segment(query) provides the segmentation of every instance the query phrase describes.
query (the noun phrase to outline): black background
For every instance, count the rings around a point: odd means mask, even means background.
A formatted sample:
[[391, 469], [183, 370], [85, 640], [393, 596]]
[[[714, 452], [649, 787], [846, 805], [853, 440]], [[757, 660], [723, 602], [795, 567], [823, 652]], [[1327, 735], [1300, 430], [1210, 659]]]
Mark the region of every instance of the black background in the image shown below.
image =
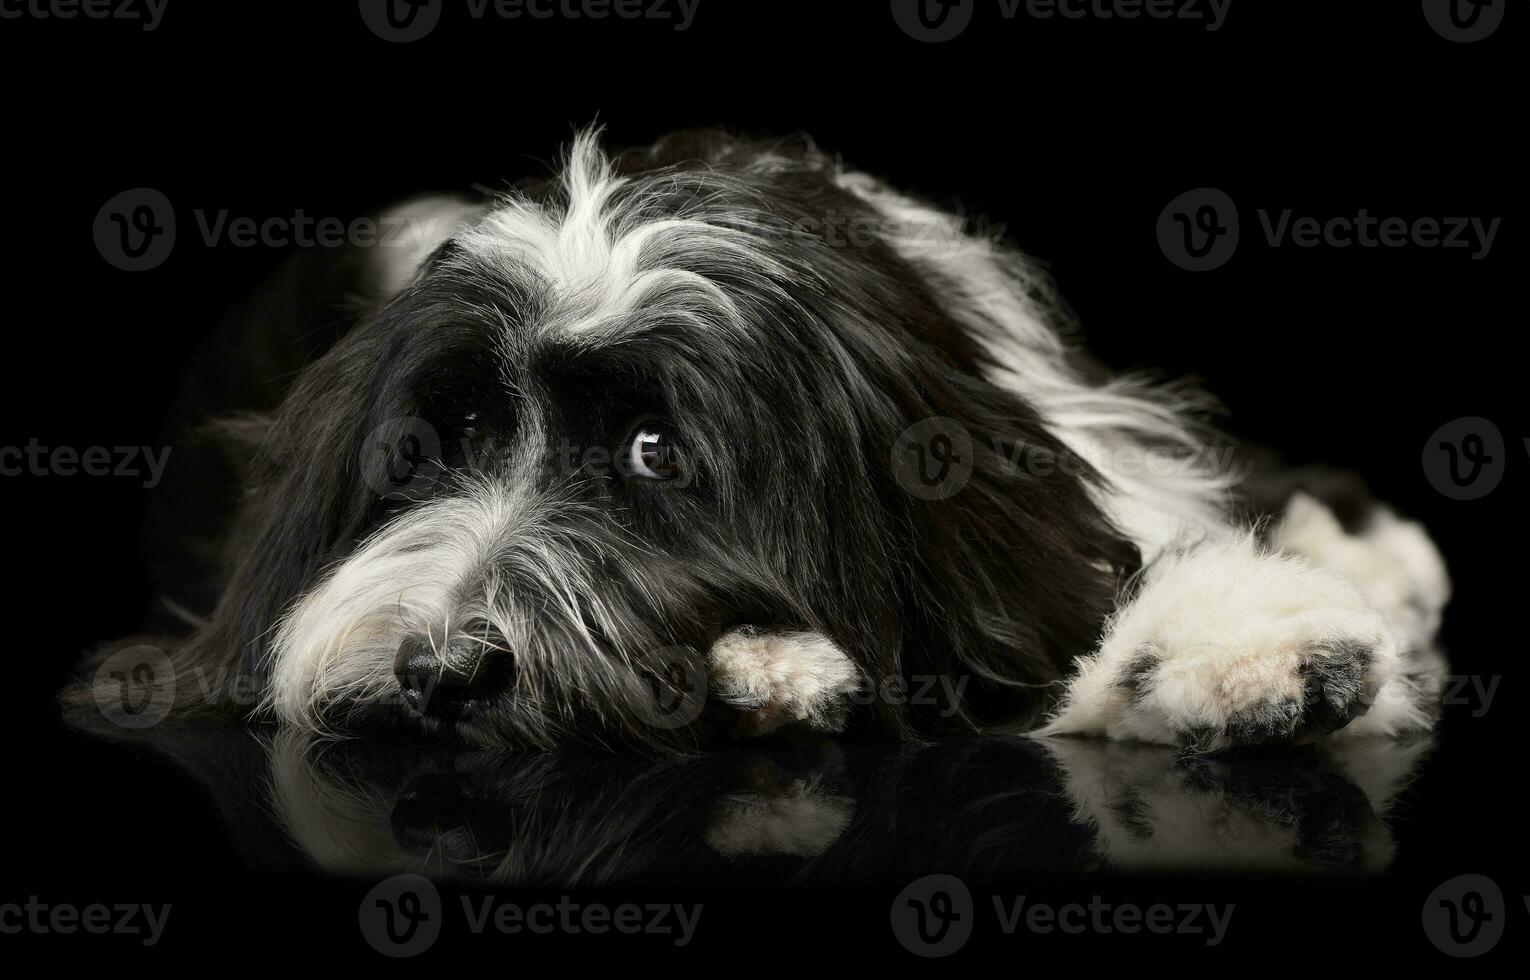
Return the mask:
[[[1278, 959], [1367, 962], [1379, 954], [1440, 958], [1417, 926], [1422, 898], [1441, 880], [1470, 870], [1494, 875], [1510, 898], [1502, 959], [1530, 942], [1513, 802], [1521, 768], [1523, 500], [1530, 483], [1519, 303], [1510, 293], [1522, 256], [1522, 108], [1510, 49], [1521, 35], [1513, 14], [1495, 37], [1475, 45], [1448, 44], [1428, 27], [1416, 3], [1235, 3], [1218, 33], [1189, 22], [1001, 19], [990, 1], [964, 36], [945, 44], [917, 44], [898, 29], [884, 3], [702, 1], [693, 28], [678, 34], [666, 22], [469, 20], [459, 1], [426, 40], [388, 45], [363, 28], [353, 3], [172, 3], [159, 30], [144, 34], [132, 22], [1, 20], [9, 224], [0, 240], [8, 303], [0, 445], [160, 445], [159, 424], [194, 344], [283, 257], [271, 248], [203, 247], [190, 214], [355, 216], [415, 191], [501, 183], [544, 168], [575, 128], [598, 118], [614, 146], [643, 142], [671, 128], [715, 124], [766, 134], [805, 132], [858, 167], [1007, 227], [1012, 240], [1047, 262], [1106, 363], [1198, 376], [1224, 400], [1236, 434], [1282, 448], [1296, 461], [1328, 461], [1360, 470], [1384, 498], [1428, 524], [1446, 552], [1458, 590], [1444, 633], [1456, 673], [1503, 678], [1492, 711], [1450, 710], [1436, 759], [1409, 797], [1403, 850], [1386, 879], [1368, 883], [1175, 879], [1120, 884], [1118, 894], [1237, 901], [1251, 911], [1224, 960], [1279, 940]], [[0, 479], [11, 559], [5, 875], [3, 901], [38, 893], [59, 901], [171, 901], [185, 911], [177, 947], [250, 961], [311, 960], [315, 941], [339, 959], [376, 960], [354, 932], [355, 886], [248, 874], [231, 855], [206, 799], [149, 753], [87, 749], [56, 726], [52, 696], [79, 651], [137, 628], [150, 598], [138, 551], [144, 492], [135, 480], [27, 476]], [[732, 893], [710, 895], [714, 929], [687, 952], [695, 965], [724, 966], [727, 952], [786, 967], [826, 941], [851, 963], [903, 952], [886, 939], [887, 893]], [[1503, 227], [1486, 261], [1459, 250], [1266, 247], [1253, 211], [1261, 208], [1312, 216], [1503, 217]], [[182, 217], [178, 248], [159, 269], [133, 275], [109, 267], [93, 245], [91, 220], [112, 194], [143, 185], [164, 191]], [[1162, 256], [1153, 229], [1169, 199], [1203, 185], [1225, 189], [1243, 210], [1243, 243], [1229, 265], [1207, 274], [1183, 273]], [[1503, 485], [1476, 502], [1450, 501], [1427, 482], [1419, 457], [1436, 427], [1464, 415], [1492, 418], [1510, 442]], [[0, 940], [79, 955], [137, 956], [130, 942], [27, 936]], [[1082, 955], [1078, 938], [991, 949], [1022, 970], [1030, 957]], [[1177, 956], [1175, 942], [1114, 939], [1086, 948]], [[500, 945], [475, 954], [514, 970], [523, 951]], [[590, 950], [620, 958], [639, 951], [611, 939]]]

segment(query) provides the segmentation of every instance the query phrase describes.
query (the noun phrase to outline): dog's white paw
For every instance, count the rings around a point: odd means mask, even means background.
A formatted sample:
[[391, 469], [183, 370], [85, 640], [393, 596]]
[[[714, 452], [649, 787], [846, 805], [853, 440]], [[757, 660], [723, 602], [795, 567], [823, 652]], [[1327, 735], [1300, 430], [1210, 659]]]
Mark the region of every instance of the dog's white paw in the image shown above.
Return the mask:
[[1265, 553], [1250, 536], [1219, 540], [1161, 558], [1145, 574], [1137, 597], [1116, 616], [1097, 655], [1082, 660], [1063, 703], [1040, 734], [1089, 734], [1214, 750], [1236, 745], [1311, 741], [1338, 730], [1368, 710], [1400, 672], [1399, 648], [1387, 623], [1346, 578], [1293, 556]]
[[803, 723], [822, 731], [838, 731], [843, 728], [850, 695], [857, 689], [861, 675], [850, 657], [828, 638], [813, 632], [767, 632], [745, 627], [729, 632], [715, 643], [709, 653], [710, 686], [715, 696], [745, 712], [739, 727], [739, 734], [762, 735], [792, 723]]

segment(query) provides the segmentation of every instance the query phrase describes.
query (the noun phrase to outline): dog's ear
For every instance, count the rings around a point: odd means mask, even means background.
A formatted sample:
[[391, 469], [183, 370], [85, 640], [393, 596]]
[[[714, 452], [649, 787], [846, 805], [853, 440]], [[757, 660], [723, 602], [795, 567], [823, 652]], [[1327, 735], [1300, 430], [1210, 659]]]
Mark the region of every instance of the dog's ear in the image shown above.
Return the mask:
[[[859, 364], [882, 403], [862, 421], [882, 479], [882, 506], [905, 533], [896, 562], [906, 634], [901, 674], [966, 679], [963, 692], [947, 691], [929, 715], [966, 730], [1025, 724], [1047, 704], [1047, 687], [1066, 674], [1075, 658], [1093, 650], [1122, 585], [1141, 565], [1137, 549], [1106, 514], [1107, 481], [1071, 444], [1055, 414], [1059, 406], [1079, 416], [1098, 406], [1112, 419], [1142, 405], [1113, 401], [1070, 367], [1049, 307], [1046, 280], [999, 242], [969, 233], [962, 219], [901, 195], [866, 175], [830, 172], [811, 199], [829, 202], [859, 234], [845, 247], [815, 250], [816, 267], [837, 266], [830, 280], [862, 284], [868, 297], [859, 324], [845, 324], [844, 336], [866, 338]], [[845, 321], [843, 300], [820, 315]]]
[[[221, 319], [194, 357], [165, 423], [175, 460], [146, 508], [146, 559], [160, 603], [148, 620], [178, 674], [248, 677], [286, 605], [308, 585], [327, 556], [354, 539], [374, 501], [359, 477], [367, 419], [376, 407], [372, 375], [383, 352], [374, 337], [381, 313], [440, 245], [475, 219], [484, 205], [470, 197], [435, 195], [404, 200], [376, 214], [377, 243], [304, 250], [284, 261], [250, 298]], [[87, 654], [80, 668], [87, 675], [124, 642]], [[189, 624], [197, 630], [188, 640], [179, 636]]]
[[245, 476], [250, 476], [262, 449], [268, 443], [276, 422], [272, 414], [250, 413], [241, 413], [208, 421], [201, 429], [201, 433], [215, 444], [227, 462]]
[[[1094, 649], [1122, 585], [1141, 565], [1137, 548], [1114, 526], [1099, 504], [1100, 476], [1062, 442], [1023, 399], [949, 365], [939, 365], [924, 378], [925, 402], [903, 431], [891, 437], [892, 477], [917, 556], [905, 581], [911, 639], [904, 674], [953, 678], [966, 688], [936, 690], [938, 727], [985, 730], [1028, 726], [1047, 702], [1047, 687], [1069, 671], [1073, 659]], [[959, 484], [926, 484], [949, 463]]]
[[[378, 478], [372, 467], [383, 465], [377, 454], [368, 453], [368, 426], [378, 419], [376, 366], [383, 355], [371, 324], [359, 328], [302, 374], [271, 423], [255, 457], [238, 524], [228, 585], [207, 626], [189, 644], [202, 658], [241, 666], [259, 678], [279, 620], [294, 600], [314, 585], [322, 569], [354, 547], [378, 498]], [[384, 422], [379, 439], [398, 434]]]
[[162, 482], [145, 498], [144, 556], [156, 598], [145, 625], [148, 629], [174, 635], [200, 623], [214, 609], [227, 578], [230, 542], [236, 528], [236, 515], [263, 446], [267, 444], [274, 420], [272, 415], [249, 412], [213, 421], [177, 427], [168, 442], [175, 454]]
[[[268, 416], [249, 416], [216, 427], [241, 491], [224, 540], [217, 544], [220, 592], [211, 612], [204, 616], [176, 605], [182, 620], [197, 627], [188, 638], [164, 636], [148, 644], [117, 643], [103, 647], [84, 658], [77, 681], [64, 696], [65, 704], [90, 706], [92, 684], [113, 667], [108, 661], [121, 650], [133, 649], [145, 654], [119, 672], [125, 685], [139, 675], [153, 680], [155, 697], [170, 691], [174, 716], [241, 715], [254, 708], [264, 687], [265, 660], [277, 626], [290, 604], [315, 584], [324, 568], [351, 549], [361, 536], [386, 478], [377, 471], [389, 461], [384, 454], [369, 452], [368, 425], [389, 407], [378, 403], [379, 384], [374, 373], [382, 353], [375, 322], [360, 326], [301, 374], [281, 408]], [[377, 425], [377, 438], [393, 438], [397, 426]]]

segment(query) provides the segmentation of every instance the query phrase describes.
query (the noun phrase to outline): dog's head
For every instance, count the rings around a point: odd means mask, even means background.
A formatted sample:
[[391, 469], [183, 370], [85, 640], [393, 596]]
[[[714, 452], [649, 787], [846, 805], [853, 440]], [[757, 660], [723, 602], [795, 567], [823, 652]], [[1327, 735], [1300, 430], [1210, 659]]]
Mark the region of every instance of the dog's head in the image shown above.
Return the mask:
[[576, 140], [558, 177], [500, 197], [431, 254], [401, 291], [298, 377], [262, 441], [232, 580], [210, 625], [187, 648], [192, 659], [227, 658], [252, 665], [262, 679], [262, 707], [288, 723], [325, 730], [388, 720], [485, 744], [552, 744], [580, 734], [656, 745], [694, 737], [694, 727], [655, 716], [655, 704], [705, 684], [703, 654], [722, 632], [741, 625], [815, 630], [835, 640], [872, 680], [963, 674], [963, 702], [921, 712], [892, 697], [870, 697], [866, 717], [904, 735], [943, 718], [968, 729], [1013, 720], [1073, 655], [1088, 649], [1134, 556], [1097, 506], [1088, 467], [1057, 465], [1069, 452], [1035, 399], [993, 379], [1029, 356], [1052, 358], [1056, 337], [1030, 318], [1032, 281], [990, 242], [812, 151], [701, 134], [672, 138], [639, 153], [608, 159], [590, 134]]

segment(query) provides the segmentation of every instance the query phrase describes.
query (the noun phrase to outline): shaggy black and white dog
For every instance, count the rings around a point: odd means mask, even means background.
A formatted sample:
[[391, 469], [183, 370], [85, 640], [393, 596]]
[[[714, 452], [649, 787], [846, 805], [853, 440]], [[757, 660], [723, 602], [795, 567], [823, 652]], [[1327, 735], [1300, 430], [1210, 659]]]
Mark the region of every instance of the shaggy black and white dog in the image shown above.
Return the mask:
[[[1071, 348], [1038, 271], [999, 242], [804, 145], [758, 143], [709, 132], [677, 134], [639, 152], [607, 157], [593, 132], [576, 137], [557, 175], [485, 201], [421, 198], [395, 213], [426, 247], [347, 253], [343, 313], [307, 271], [285, 274], [286, 292], [237, 318], [239, 369], [209, 367], [199, 385], [252, 395], [218, 431], [249, 449], [238, 509], [194, 531], [208, 546], [217, 599], [171, 656], [177, 676], [254, 676], [247, 712], [310, 732], [367, 732], [382, 725], [484, 745], [552, 745], [578, 739], [659, 747], [793, 725], [918, 737], [947, 731], [1077, 733], [1207, 748], [1343, 734], [1391, 734], [1429, 726], [1441, 665], [1430, 647], [1449, 588], [1438, 554], [1419, 527], [1300, 475], [1257, 480], [1198, 424], [1193, 394], [1102, 374]], [[285, 356], [322, 348], [279, 395], [269, 384]], [[184, 682], [176, 699], [205, 699], [212, 685]]]

